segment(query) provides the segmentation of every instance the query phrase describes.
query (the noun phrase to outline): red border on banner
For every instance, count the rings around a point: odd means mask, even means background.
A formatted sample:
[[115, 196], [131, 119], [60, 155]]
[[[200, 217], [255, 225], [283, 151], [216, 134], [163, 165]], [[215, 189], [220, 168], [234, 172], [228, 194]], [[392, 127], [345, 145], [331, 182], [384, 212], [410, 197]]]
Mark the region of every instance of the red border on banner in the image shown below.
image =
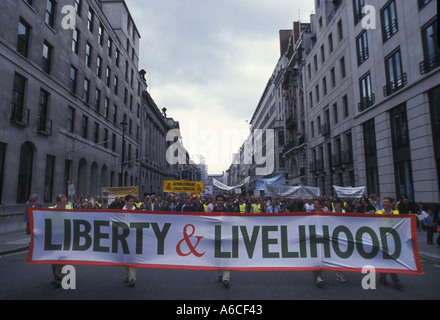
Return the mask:
[[33, 261], [32, 256], [34, 245], [34, 224], [33, 211], [80, 212], [107, 213], [124, 213], [154, 215], [197, 216], [203, 216], [220, 217], [224, 216], [249, 217], [267, 217], [312, 216], [332, 216], [351, 217], [374, 218], [391, 218], [396, 219], [400, 218], [411, 219], [411, 237], [414, 257], [417, 270], [381, 269], [377, 269], [374, 271], [381, 273], [412, 274], [424, 274], [421, 264], [417, 242], [416, 215], [385, 215], [357, 213], [342, 213], [322, 212], [304, 213], [306, 212], [294, 213], [267, 213], [257, 214], [247, 213], [243, 214], [239, 213], [196, 213], [153, 211], [129, 210], [109, 210], [105, 209], [95, 210], [79, 210], [57, 209], [50, 209], [27, 207], [28, 211], [31, 234], [31, 240], [26, 262], [28, 264], [37, 264], [41, 265], [48, 264], [71, 265], [104, 266], [126, 266], [139, 268], [158, 269], [185, 270], [218, 271], [226, 270], [243, 272], [246, 271], [254, 272], [271, 271], [333, 271], [356, 272], [362, 272], [363, 268], [325, 267], [237, 267], [228, 268], [175, 265], [147, 264], [129, 264], [104, 262], [57, 260], [45, 260]]

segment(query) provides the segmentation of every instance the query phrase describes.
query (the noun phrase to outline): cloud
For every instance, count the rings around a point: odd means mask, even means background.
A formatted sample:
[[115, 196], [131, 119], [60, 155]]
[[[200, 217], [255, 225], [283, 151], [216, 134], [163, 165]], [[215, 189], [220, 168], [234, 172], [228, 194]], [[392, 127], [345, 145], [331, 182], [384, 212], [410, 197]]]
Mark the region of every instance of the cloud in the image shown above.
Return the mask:
[[[220, 137], [222, 129], [239, 130], [247, 128], [246, 120], [250, 120], [253, 114], [280, 55], [279, 49], [278, 30], [292, 27], [293, 21], [298, 20], [298, 9], [306, 10], [314, 7], [312, 0], [293, 1], [289, 0], [166, 0], [160, 1], [146, 0], [125, 0], [141, 35], [139, 68], [147, 70], [147, 77], [150, 93], [160, 109], [164, 107], [168, 109], [167, 114], [180, 122], [182, 127], [197, 127], [200, 134], [209, 134], [209, 130], [214, 129]], [[231, 158], [245, 140], [237, 137], [228, 148], [217, 145], [219, 153], [227, 153]], [[222, 171], [218, 164], [207, 162], [209, 171], [221, 172], [229, 167], [230, 163], [224, 163]], [[195, 154], [202, 150], [193, 144], [194, 152], [188, 147], [190, 153]], [[191, 137], [196, 141], [202, 138]], [[198, 141], [202, 146], [204, 141]]]

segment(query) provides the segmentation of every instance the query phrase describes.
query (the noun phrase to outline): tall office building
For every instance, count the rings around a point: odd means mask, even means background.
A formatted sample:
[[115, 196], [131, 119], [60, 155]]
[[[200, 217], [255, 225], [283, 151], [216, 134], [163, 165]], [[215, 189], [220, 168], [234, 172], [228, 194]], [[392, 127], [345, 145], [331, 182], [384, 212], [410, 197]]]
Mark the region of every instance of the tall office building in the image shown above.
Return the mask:
[[[5, 0], [0, 2], [0, 73], [2, 77], [0, 89], [1, 105], [0, 158], [0, 226], [22, 223], [23, 205], [31, 193], [38, 193], [40, 203], [53, 203], [58, 194], [68, 192], [68, 182], [74, 183], [76, 197], [83, 195], [100, 195], [100, 187], [111, 187], [131, 185], [139, 186], [142, 193], [158, 192], [158, 186], [168, 175], [167, 169], [172, 169], [165, 164], [165, 157], [151, 158], [152, 154], [166, 150], [165, 134], [169, 129], [178, 127], [178, 123], [162, 114], [146, 90], [145, 72], [139, 69], [139, 52], [140, 34], [124, 0]], [[150, 149], [148, 142], [155, 140], [155, 145]]]

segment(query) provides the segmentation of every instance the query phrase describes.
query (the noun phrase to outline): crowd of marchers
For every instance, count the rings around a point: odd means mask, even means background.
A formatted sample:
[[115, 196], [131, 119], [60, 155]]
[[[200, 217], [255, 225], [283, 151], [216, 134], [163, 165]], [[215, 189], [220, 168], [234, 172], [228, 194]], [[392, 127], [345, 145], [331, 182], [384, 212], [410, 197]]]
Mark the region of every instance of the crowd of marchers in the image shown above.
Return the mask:
[[[210, 195], [201, 197], [187, 196], [177, 196], [169, 194], [168, 195], [148, 196], [141, 198], [128, 195], [124, 198], [118, 197], [110, 204], [98, 196], [92, 197], [83, 196], [71, 203], [64, 194], [57, 197], [57, 204], [50, 208], [64, 209], [91, 210], [100, 209], [190, 212], [196, 213], [211, 212], [215, 213], [220, 212], [246, 214], [272, 213], [303, 212], [362, 213], [389, 214], [417, 214], [418, 227], [427, 231], [427, 244], [433, 244], [433, 235], [440, 226], [440, 215], [438, 207], [426, 207], [420, 202], [416, 204], [409, 202], [408, 197], [404, 196], [396, 202], [394, 198], [388, 197], [381, 199], [375, 194], [360, 199], [327, 197], [311, 199], [288, 199], [268, 197], [264, 196], [260, 197], [236, 195], [214, 197]], [[62, 277], [62, 265], [53, 265], [52, 270], [54, 278], [54, 284], [59, 288]], [[134, 287], [136, 279], [136, 268], [126, 266], [126, 282]], [[219, 281], [223, 282], [225, 286], [229, 288], [230, 272], [225, 270], [219, 272]], [[29, 196], [27, 207], [41, 207], [36, 194]], [[403, 286], [397, 274], [390, 274], [394, 285], [398, 290], [402, 290]], [[323, 283], [322, 271], [315, 271], [314, 274], [316, 286], [321, 287]], [[346, 281], [342, 272], [337, 272], [336, 277], [341, 283]], [[380, 282], [388, 286], [385, 273], [381, 273]], [[30, 233], [29, 226], [28, 212], [26, 209], [25, 216], [27, 223], [27, 233]], [[440, 248], [440, 235], [437, 239], [437, 244]]]

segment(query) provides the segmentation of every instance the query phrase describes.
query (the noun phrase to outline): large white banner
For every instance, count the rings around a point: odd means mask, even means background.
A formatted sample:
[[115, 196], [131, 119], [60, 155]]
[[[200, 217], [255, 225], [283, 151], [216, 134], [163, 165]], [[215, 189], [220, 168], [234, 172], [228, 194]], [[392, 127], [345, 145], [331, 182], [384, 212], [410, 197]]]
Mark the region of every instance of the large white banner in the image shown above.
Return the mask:
[[363, 197], [366, 189], [366, 187], [345, 187], [333, 186], [338, 197], [343, 198], [357, 198], [359, 199]]
[[213, 178], [212, 181], [213, 181], [213, 185], [218, 188], [227, 191], [231, 191], [237, 189], [235, 188], [240, 188], [250, 181], [250, 177], [247, 177], [247, 178], [237, 185], [235, 186], [228, 186]]
[[285, 198], [292, 199], [311, 199], [315, 198], [320, 197], [320, 189], [316, 187], [300, 186], [283, 186], [271, 185], [265, 184], [265, 195], [269, 197]]
[[27, 262], [41, 264], [99, 265], [120, 266], [125, 265], [150, 268], [217, 270], [283, 271], [322, 270], [361, 271], [364, 266], [374, 266], [378, 272], [409, 273], [422, 273], [416, 242], [415, 217], [411, 215], [327, 214], [219, 214], [184, 214], [102, 210], [86, 211], [38, 209], [29, 209], [32, 234], [32, 239]]

